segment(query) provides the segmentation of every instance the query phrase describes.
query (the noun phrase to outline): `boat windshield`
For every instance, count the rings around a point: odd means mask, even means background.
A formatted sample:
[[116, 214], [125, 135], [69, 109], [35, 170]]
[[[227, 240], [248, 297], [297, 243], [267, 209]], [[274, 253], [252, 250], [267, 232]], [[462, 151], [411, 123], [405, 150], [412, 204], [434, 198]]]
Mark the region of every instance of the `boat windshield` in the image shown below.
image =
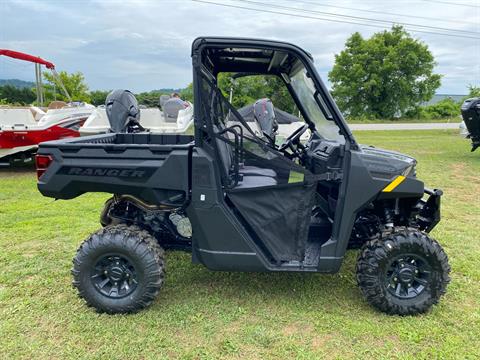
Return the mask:
[[[336, 123], [333, 120], [332, 116], [320, 95], [316, 90], [315, 86], [312, 80], [308, 75], [305, 67], [301, 67], [290, 79], [292, 88], [300, 102], [302, 104], [307, 116], [315, 125], [317, 131], [324, 139], [336, 141], [341, 143], [345, 143], [345, 139]], [[322, 107], [318, 104], [322, 104]]]

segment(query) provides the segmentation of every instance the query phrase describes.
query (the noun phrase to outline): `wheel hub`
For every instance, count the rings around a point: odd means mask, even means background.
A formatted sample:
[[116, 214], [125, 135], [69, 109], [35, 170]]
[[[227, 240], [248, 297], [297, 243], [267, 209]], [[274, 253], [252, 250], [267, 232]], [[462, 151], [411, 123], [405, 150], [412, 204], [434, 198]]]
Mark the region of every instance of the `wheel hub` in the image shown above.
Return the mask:
[[396, 297], [406, 299], [415, 297], [422, 293], [429, 283], [431, 270], [430, 266], [425, 259], [417, 255], [412, 254], [406, 255], [398, 256], [392, 260], [387, 268], [385, 279], [385, 285], [389, 293]]
[[408, 284], [412, 282], [414, 278], [414, 270], [413, 270], [409, 267], [405, 267], [398, 272], [398, 277], [401, 282], [405, 284]]
[[123, 280], [126, 274], [125, 270], [123, 268], [117, 267], [115, 266], [108, 271], [108, 276], [111, 281], [118, 281]]
[[124, 297], [132, 293], [136, 289], [137, 283], [137, 273], [131, 261], [126, 257], [114, 254], [101, 257], [96, 263], [91, 276], [91, 280], [96, 290], [107, 297], [114, 298], [119, 298]]

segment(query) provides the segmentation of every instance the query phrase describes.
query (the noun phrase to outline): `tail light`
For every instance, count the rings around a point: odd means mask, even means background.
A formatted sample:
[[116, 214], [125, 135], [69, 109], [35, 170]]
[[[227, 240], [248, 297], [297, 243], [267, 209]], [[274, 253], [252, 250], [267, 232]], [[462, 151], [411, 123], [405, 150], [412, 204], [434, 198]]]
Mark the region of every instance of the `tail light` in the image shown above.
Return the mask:
[[41, 179], [40, 178], [45, 172], [53, 160], [53, 158], [49, 155], [37, 155], [35, 156], [35, 160], [37, 175], [37, 179]]

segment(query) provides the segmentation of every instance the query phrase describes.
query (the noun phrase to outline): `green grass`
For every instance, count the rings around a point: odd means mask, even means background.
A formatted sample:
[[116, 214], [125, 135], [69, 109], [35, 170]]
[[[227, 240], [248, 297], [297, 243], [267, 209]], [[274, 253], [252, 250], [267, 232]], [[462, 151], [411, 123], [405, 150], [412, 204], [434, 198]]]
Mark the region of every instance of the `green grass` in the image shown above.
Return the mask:
[[169, 253], [167, 257], [167, 281], [160, 295], [151, 307], [140, 313], [126, 316], [97, 314], [79, 299], [70, 284], [71, 259], [82, 240], [99, 227], [98, 218], [106, 194], [88, 194], [72, 201], [56, 201], [40, 196], [36, 189], [34, 172], [28, 168], [0, 171], [0, 358], [47, 359], [84, 358], [141, 359], [179, 358], [184, 359], [278, 359], [361, 358], [443, 359], [447, 358], [470, 359], [480, 358], [480, 152], [470, 153], [470, 144], [458, 136], [456, 131], [360, 132], [356, 136], [362, 142], [414, 155], [419, 161], [418, 176], [430, 186], [444, 188], [443, 219], [432, 234], [441, 242], [450, 258], [452, 280], [445, 298], [427, 314], [415, 317], [388, 316], [374, 310], [363, 299], [355, 283], [354, 272], [356, 252], [349, 252], [340, 272], [334, 275], [309, 274], [247, 273], [212, 272], [199, 265], [192, 265], [188, 253]]
[[401, 123], [460, 123], [461, 121], [460, 116], [456, 116], [458, 117], [433, 119], [427, 118], [412, 118], [390, 119], [354, 119], [346, 118], [347, 123], [352, 124], [378, 124]]

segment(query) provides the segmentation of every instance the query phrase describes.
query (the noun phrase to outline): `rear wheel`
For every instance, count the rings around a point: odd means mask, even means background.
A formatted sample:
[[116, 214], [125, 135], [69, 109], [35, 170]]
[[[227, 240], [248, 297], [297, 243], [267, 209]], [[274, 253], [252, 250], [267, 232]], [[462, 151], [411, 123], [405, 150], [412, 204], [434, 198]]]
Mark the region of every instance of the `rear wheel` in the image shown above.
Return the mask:
[[424, 233], [415, 229], [405, 228], [396, 228], [394, 232], [387, 236], [376, 240], [369, 241], [363, 246], [357, 262], [357, 281], [360, 288], [369, 303], [382, 311], [390, 314], [411, 315], [426, 312], [432, 305], [437, 303], [446, 290], [449, 279], [450, 268], [447, 256], [439, 244]]
[[164, 281], [164, 252], [155, 239], [147, 232], [136, 227], [123, 225], [108, 226], [91, 235], [79, 248], [73, 262], [73, 284], [77, 289], [80, 297], [99, 312], [114, 313], [126, 313], [135, 312], [150, 305], [158, 294]]

